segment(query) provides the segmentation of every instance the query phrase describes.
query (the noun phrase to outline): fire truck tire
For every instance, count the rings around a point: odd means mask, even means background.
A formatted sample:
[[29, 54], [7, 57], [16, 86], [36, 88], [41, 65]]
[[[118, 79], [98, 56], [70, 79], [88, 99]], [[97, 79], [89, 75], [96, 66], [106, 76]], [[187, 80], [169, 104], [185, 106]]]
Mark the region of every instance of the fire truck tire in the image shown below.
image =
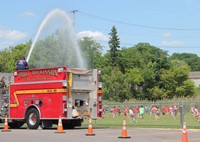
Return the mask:
[[40, 123], [40, 119], [39, 112], [38, 113], [37, 109], [33, 108], [31, 108], [27, 111], [26, 116], [27, 117], [25, 117], [27, 125], [29, 129], [37, 129], [39, 127]]
[[11, 123], [8, 123], [8, 126], [13, 129], [17, 129], [22, 127], [20, 126], [23, 126], [24, 122], [15, 121]]

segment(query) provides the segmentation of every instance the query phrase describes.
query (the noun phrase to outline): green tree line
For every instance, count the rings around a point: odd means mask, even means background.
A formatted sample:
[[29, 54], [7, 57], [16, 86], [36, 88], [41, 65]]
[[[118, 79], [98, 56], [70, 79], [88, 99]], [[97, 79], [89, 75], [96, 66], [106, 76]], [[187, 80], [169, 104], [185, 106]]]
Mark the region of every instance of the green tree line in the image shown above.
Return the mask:
[[[195, 87], [193, 82], [189, 78], [189, 71], [200, 71], [200, 59], [197, 55], [188, 53], [175, 53], [169, 57], [168, 52], [147, 43], [139, 43], [130, 47], [120, 47], [120, 39], [116, 27], [113, 25], [109, 34], [110, 37], [108, 42], [109, 50], [105, 51], [103, 45], [91, 38], [85, 37], [78, 41], [82, 51], [81, 53], [87, 61], [87, 68], [98, 68], [101, 72], [100, 80], [103, 84], [103, 99], [114, 101], [122, 101], [134, 99], [147, 100], [171, 99], [175, 97], [188, 97], [193, 96]], [[71, 56], [72, 59], [76, 58], [71, 54], [69, 55], [63, 51], [68, 49], [63, 48], [60, 42], [55, 42], [61, 38], [57, 31], [56, 33], [38, 42], [36, 46], [40, 46], [41, 50], [37, 49], [33, 52], [33, 57], [30, 61], [30, 66], [33, 67], [39, 66], [40, 67], [53, 66], [62, 65], [58, 60], [64, 60], [64, 56]], [[13, 72], [15, 69], [17, 60], [23, 55], [27, 56], [32, 43], [30, 40], [29, 42], [4, 49], [0, 51], [0, 72]], [[46, 64], [38, 63], [39, 58], [43, 59]], [[53, 64], [49, 62], [52, 58], [57, 61]], [[75, 64], [73, 60], [69, 60], [68, 64]], [[61, 45], [62, 49], [62, 51], [57, 50]], [[48, 56], [50, 57], [46, 60], [42, 58]], [[51, 56], [56, 52], [56, 56]], [[52, 46], [51, 51], [48, 47]]]

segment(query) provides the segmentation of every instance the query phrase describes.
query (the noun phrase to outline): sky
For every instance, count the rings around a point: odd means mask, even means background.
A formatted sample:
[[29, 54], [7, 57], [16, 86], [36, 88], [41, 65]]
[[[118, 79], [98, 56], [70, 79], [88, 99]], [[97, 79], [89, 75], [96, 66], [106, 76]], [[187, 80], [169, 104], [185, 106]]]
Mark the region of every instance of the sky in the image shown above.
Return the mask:
[[197, 54], [200, 58], [200, 0], [122, 0], [55, 0], [36, 0], [32, 1], [22, 0], [0, 0], [0, 50], [7, 48], [7, 47], [33, 40], [40, 25], [49, 12], [55, 9], [59, 9], [65, 11], [68, 16], [74, 21], [74, 26], [77, 36], [80, 37], [87, 36], [92, 38], [103, 45], [105, 51], [109, 49], [108, 44], [109, 34], [114, 25], [117, 29], [121, 47], [131, 47], [139, 43], [144, 42], [151, 44], [151, 45], [162, 49], [168, 52], [169, 56], [175, 53], [190, 53]]

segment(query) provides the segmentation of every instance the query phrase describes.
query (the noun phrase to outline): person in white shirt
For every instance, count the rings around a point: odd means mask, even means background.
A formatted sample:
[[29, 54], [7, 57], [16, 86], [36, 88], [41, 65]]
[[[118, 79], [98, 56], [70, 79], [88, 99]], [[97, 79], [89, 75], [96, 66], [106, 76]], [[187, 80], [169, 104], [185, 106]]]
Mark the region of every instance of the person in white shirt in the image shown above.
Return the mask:
[[129, 108], [129, 115], [130, 121], [135, 121], [135, 114], [131, 108]]
[[72, 118], [79, 118], [79, 116], [78, 112], [73, 105], [72, 110]]

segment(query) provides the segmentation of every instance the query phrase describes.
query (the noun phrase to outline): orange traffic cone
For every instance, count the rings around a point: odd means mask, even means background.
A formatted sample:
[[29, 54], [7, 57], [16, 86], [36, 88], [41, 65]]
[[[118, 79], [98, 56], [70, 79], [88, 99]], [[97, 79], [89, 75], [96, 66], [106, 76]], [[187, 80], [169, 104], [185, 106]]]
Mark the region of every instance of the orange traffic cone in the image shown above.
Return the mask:
[[8, 123], [7, 116], [5, 116], [5, 118], [4, 129], [0, 131], [5, 132], [10, 132], [12, 131], [8, 129]]
[[57, 132], [54, 133], [65, 133], [63, 130], [62, 121], [62, 117], [60, 115], [58, 123]]
[[188, 142], [188, 136], [186, 126], [186, 122], [184, 122], [183, 127], [182, 138], [182, 142]]
[[92, 125], [92, 121], [91, 117], [89, 117], [89, 121], [88, 130], [88, 134], [87, 132], [86, 136], [95, 136], [95, 133], [94, 135]]
[[117, 137], [120, 138], [131, 138], [131, 137], [127, 135], [126, 122], [126, 118], [124, 118], [123, 123], [122, 136]]

